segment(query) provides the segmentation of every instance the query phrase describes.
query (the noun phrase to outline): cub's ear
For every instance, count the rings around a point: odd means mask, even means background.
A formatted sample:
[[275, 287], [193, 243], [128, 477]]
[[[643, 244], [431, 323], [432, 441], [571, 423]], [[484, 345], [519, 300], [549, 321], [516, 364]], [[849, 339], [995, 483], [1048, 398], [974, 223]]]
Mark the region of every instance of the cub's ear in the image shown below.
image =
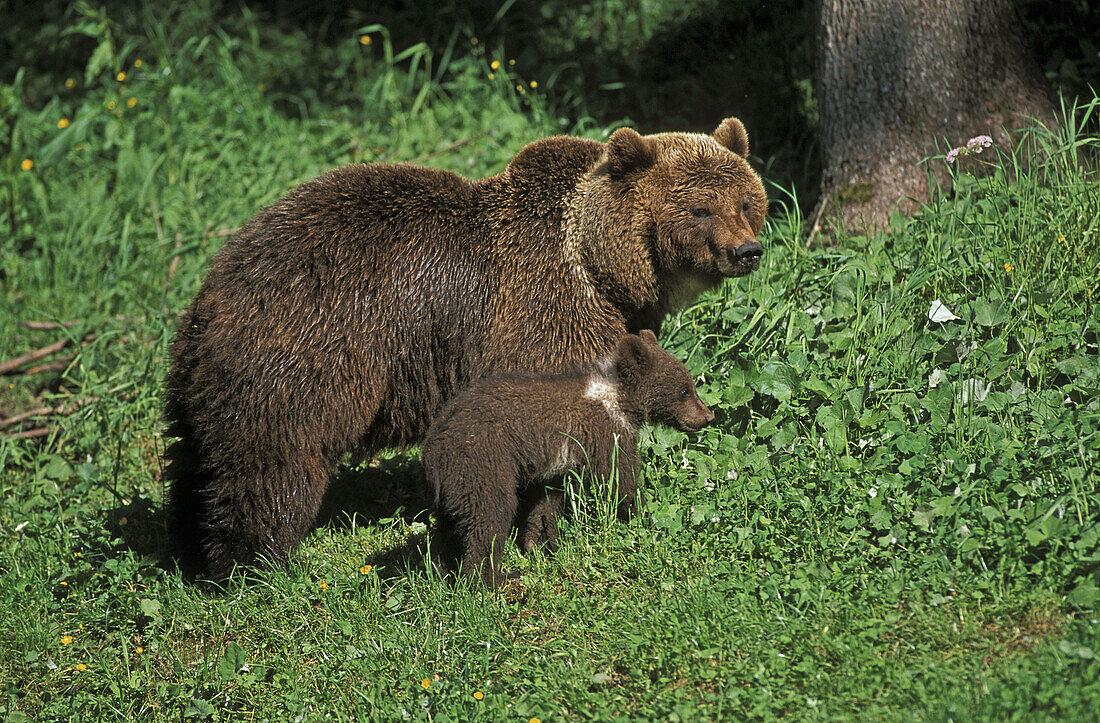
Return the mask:
[[632, 368], [647, 368], [653, 356], [653, 352], [641, 336], [629, 334], [621, 337], [616, 350], [616, 368], [621, 371]]
[[739, 156], [747, 157], [749, 149], [747, 133], [741, 121], [733, 116], [725, 119], [713, 133], [713, 138], [720, 144]]
[[642, 341], [653, 347], [658, 347], [659, 345], [656, 337], [653, 331], [649, 329], [642, 329], [638, 334]]
[[652, 144], [632, 129], [624, 127], [616, 130], [610, 137], [608, 143], [608, 159], [610, 176], [616, 180], [621, 179], [631, 174], [646, 170], [654, 164], [655, 156]]

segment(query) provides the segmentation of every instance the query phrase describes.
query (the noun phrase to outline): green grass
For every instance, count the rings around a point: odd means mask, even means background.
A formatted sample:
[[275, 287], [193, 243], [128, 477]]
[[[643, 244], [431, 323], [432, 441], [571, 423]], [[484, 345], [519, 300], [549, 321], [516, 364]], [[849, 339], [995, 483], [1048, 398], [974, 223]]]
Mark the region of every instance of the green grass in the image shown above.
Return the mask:
[[[892, 233], [807, 250], [794, 200], [776, 188], [760, 272], [725, 284], [667, 322], [661, 340], [700, 377], [700, 392], [719, 420], [697, 436], [652, 429], [642, 437], [646, 498], [641, 516], [622, 525], [597, 501], [564, 527], [557, 556], [509, 554], [505, 564], [521, 576], [498, 596], [443, 583], [424, 564], [427, 518], [415, 453], [340, 468], [329, 504], [332, 519], [307, 540], [288, 571], [267, 571], [220, 588], [190, 585], [162, 564], [160, 389], [175, 316], [193, 294], [223, 236], [298, 182], [351, 160], [416, 160], [477, 176], [497, 171], [527, 141], [565, 129], [513, 65], [487, 78], [492, 55], [458, 45], [447, 58], [389, 47], [380, 28], [319, 54], [302, 39], [244, 23], [244, 31], [195, 28], [193, 16], [145, 18], [145, 33], [129, 36], [88, 8], [83, 28], [101, 49], [86, 78], [22, 78], [0, 89], [0, 362], [66, 337], [77, 354], [64, 370], [4, 376], [0, 416], [48, 406], [62, 411], [5, 427], [0, 444], [0, 708], [9, 720], [214, 719], [648, 720], [840, 719], [913, 720], [1088, 719], [1100, 704], [1099, 546], [1100, 360], [1100, 192], [1087, 165], [1098, 139], [1083, 132], [1099, 102], [1078, 106], [1059, 134], [1028, 137], [1046, 160], [1023, 166], [1031, 147], [993, 159], [985, 177], [959, 176], [955, 194], [939, 198]], [[42, 106], [25, 105], [20, 83], [54, 82], [57, 97]], [[69, 329], [27, 330], [26, 320], [79, 321]], [[935, 299], [959, 318], [939, 323], [928, 318]], [[45, 426], [47, 436], [18, 440], [10, 434]], [[322, 80], [304, 78], [312, 62], [326, 63]]]

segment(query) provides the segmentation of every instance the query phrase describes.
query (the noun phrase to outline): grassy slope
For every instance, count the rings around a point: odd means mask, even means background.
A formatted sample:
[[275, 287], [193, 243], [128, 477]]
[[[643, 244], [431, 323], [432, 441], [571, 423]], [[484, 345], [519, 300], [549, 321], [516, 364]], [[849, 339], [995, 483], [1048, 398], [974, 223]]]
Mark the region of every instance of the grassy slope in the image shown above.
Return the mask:
[[[621, 526], [593, 503], [567, 528], [557, 557], [511, 555], [521, 579], [499, 598], [441, 584], [423, 566], [425, 507], [414, 491], [417, 463], [402, 456], [338, 472], [335, 521], [307, 540], [293, 568], [219, 591], [189, 586], [157, 564], [161, 539], [158, 396], [174, 316], [194, 292], [222, 235], [299, 181], [351, 160], [407, 160], [451, 149], [426, 161], [475, 176], [495, 172], [524, 142], [559, 130], [536, 97], [516, 93], [506, 65], [488, 81], [485, 55], [452, 60], [436, 85], [406, 60], [390, 65], [382, 32], [331, 51], [339, 86], [303, 93], [296, 84], [295, 38], [211, 34], [202, 42], [155, 23], [134, 49], [116, 37], [102, 67], [39, 111], [23, 106], [17, 86], [0, 88], [0, 111], [14, 141], [0, 161], [0, 221], [10, 241], [0, 247], [0, 360], [67, 336], [95, 335], [65, 372], [4, 378], [3, 415], [45, 405], [66, 407], [45, 440], [0, 440], [0, 671], [8, 717], [281, 717], [287, 709], [315, 717], [468, 719], [858, 717], [897, 719], [1081, 717], [1100, 701], [1097, 671], [1098, 450], [1097, 275], [1100, 270], [1100, 197], [1062, 151], [1012, 184], [1001, 174], [960, 180], [960, 192], [889, 236], [807, 251], [779, 196], [767, 231], [765, 268], [748, 279], [727, 283], [666, 324], [663, 341], [695, 371], [719, 422], [696, 437], [654, 430], [644, 442], [648, 499], [641, 518]], [[69, 332], [24, 330], [26, 319], [82, 319]], [[927, 318], [937, 298], [960, 318], [944, 323]]]

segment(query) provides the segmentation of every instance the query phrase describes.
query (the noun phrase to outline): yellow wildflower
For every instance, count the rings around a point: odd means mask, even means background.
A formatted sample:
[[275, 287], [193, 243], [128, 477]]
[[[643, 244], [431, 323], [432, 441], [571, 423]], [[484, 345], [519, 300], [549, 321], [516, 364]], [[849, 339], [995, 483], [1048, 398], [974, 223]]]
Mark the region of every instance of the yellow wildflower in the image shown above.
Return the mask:
[[476, 691], [472, 694], [475, 699], [480, 701], [484, 698], [484, 694], [480, 691]]
[[139, 654], [143, 653], [144, 651], [143, 647], [139, 646], [135, 647], [135, 651], [138, 655]]
[[137, 104], [137, 100], [136, 97], [130, 97], [127, 102], [127, 107], [132, 108]]
[[67, 128], [70, 124], [69, 119], [63, 117], [57, 121], [57, 126], [59, 129], [63, 129]]
[[514, 89], [518, 92], [523, 92], [524, 88], [520, 85], [516, 85]]
[[60, 640], [61, 644], [66, 645], [71, 644], [73, 639], [71, 635], [63, 635]]
[[319, 585], [319, 586], [322, 591], [327, 590], [329, 586], [326, 581], [322, 580]]
[[113, 101], [108, 101], [108, 102], [106, 106], [108, 110], [114, 110], [116, 106], [115, 102]]
[[495, 78], [495, 74], [493, 73], [489, 73], [488, 75], [488, 79], [490, 80], [494, 80]]
[[28, 171], [32, 169], [34, 164], [31, 159], [28, 158], [23, 160], [20, 166], [23, 171]]
[[363, 575], [368, 575], [374, 566], [367, 564], [360, 567], [359, 572]]
[[495, 71], [499, 69], [501, 65], [500, 61], [498, 60], [493, 60], [490, 65], [491, 69]]
[[68, 586], [68, 581], [63, 581], [65, 580], [59, 582], [59, 584], [63, 586]]
[[431, 683], [430, 679], [426, 678], [425, 678], [420, 681], [420, 683], [421, 687], [426, 690], [430, 687]]
[[540, 719], [536, 717], [532, 717], [529, 721], [528, 723], [541, 723]]
[[537, 81], [532, 80], [529, 85], [533, 89], [537, 89], [538, 85]]
[[120, 517], [119, 522], [118, 521], [119, 526], [124, 526], [128, 524], [128, 520], [125, 516], [121, 518]]
[[76, 82], [75, 79], [70, 77], [65, 80], [64, 85], [65, 88], [70, 89], [74, 87]]
[[141, 68], [144, 62], [140, 59], [136, 59], [133, 64], [135, 68]]
[[359, 38], [359, 43], [365, 46], [371, 44], [372, 40], [369, 35], [361, 35]]
[[82, 663], [78, 663], [75, 667], [77, 671], [85, 671], [87, 667], [86, 664]]
[[515, 59], [510, 59], [509, 61], [509, 65], [512, 66], [514, 66], [516, 62]]
[[1063, 235], [1060, 234], [1057, 240], [1059, 244], [1060, 244], [1064, 243], [1065, 239]]
[[479, 41], [478, 40], [476, 37], [472, 37], [470, 41], [472, 45], [477, 45]]
[[1011, 272], [1013, 267], [1008, 263], [1006, 262], [1004, 265], [1004, 270], [1007, 274]]
[[126, 77], [127, 77], [125, 72], [119, 72], [116, 76], [116, 81], [121, 82], [125, 81]]

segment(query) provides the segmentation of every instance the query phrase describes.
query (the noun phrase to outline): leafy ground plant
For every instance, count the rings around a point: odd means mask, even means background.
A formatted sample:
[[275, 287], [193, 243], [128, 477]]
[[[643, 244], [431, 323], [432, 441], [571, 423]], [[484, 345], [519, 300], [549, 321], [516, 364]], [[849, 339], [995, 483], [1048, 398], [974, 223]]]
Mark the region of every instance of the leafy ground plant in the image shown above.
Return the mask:
[[[1016, 155], [996, 156], [891, 234], [806, 249], [795, 204], [776, 188], [762, 271], [713, 291], [666, 323], [662, 340], [700, 377], [700, 392], [719, 420], [697, 436], [652, 429], [643, 436], [646, 501], [638, 519], [620, 525], [597, 495], [581, 501], [555, 557], [510, 551], [505, 564], [520, 576], [498, 596], [441, 581], [424, 561], [431, 544], [416, 452], [345, 465], [337, 471], [326, 517], [287, 570], [262, 571], [221, 586], [186, 584], [164, 559], [159, 394], [174, 318], [198, 286], [208, 259], [233, 229], [300, 179], [352, 160], [416, 160], [478, 176], [497, 171], [524, 142], [562, 129], [517, 67], [470, 44], [444, 59], [388, 47], [383, 29], [369, 26], [337, 48], [315, 51], [303, 38], [260, 27], [211, 28], [189, 10], [146, 18], [134, 33], [85, 7], [83, 31], [97, 43], [96, 63], [43, 106], [28, 107], [18, 79], [0, 88], [0, 118], [11, 139], [0, 162], [0, 361], [64, 344], [6, 368], [0, 406], [0, 675], [8, 720], [199, 719], [529, 720], [890, 719], [1081, 719], [1093, 716], [1098, 704], [1100, 504], [1097, 482], [1100, 376], [1096, 278], [1100, 277], [1100, 196], [1089, 164], [1098, 139], [1082, 132], [1099, 101], [1070, 108], [1061, 130], [1032, 134]], [[293, 71], [320, 58], [352, 91], [298, 81]]]

